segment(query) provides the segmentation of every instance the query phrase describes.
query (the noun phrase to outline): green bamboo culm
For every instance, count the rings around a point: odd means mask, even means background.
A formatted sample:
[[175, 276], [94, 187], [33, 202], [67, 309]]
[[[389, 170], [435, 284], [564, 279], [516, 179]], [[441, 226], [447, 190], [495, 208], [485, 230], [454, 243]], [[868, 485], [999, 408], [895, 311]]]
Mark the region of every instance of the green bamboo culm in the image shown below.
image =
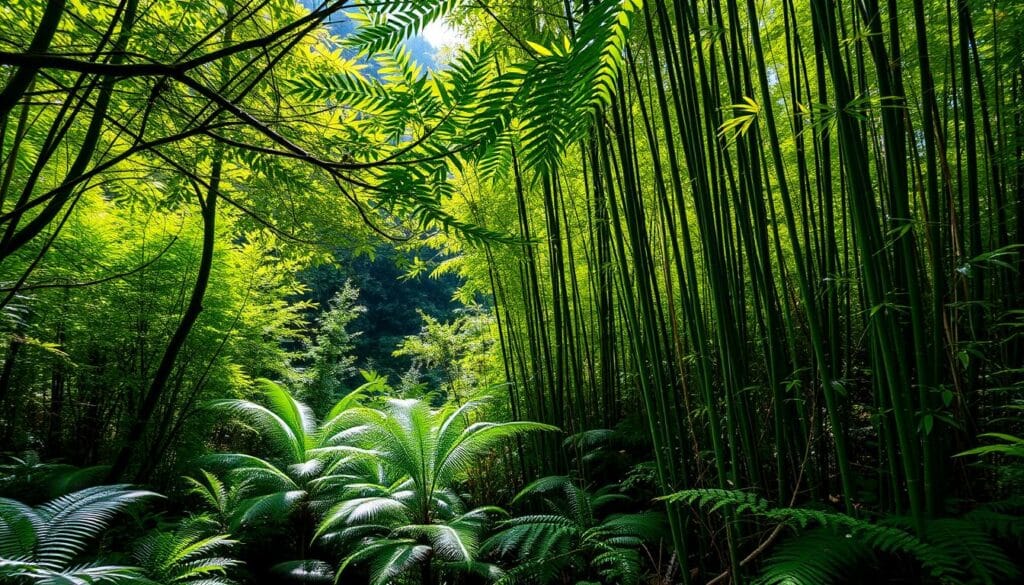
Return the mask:
[[[997, 136], [1011, 136], [1009, 116], [992, 116], [1009, 102], [1012, 75], [995, 83], [978, 44], [971, 4], [960, 2], [777, 3], [729, 2], [647, 2], [623, 51], [626, 62], [615, 103], [595, 117], [597, 129], [562, 160], [555, 182], [524, 186], [544, 224], [530, 234], [548, 245], [548, 261], [539, 264], [536, 279], [551, 290], [540, 295], [567, 332], [541, 335], [528, 305], [508, 306], [507, 329], [525, 334], [518, 371], [552, 372], [550, 389], [537, 388], [530, 402], [551, 412], [569, 412], [576, 430], [606, 427], [632, 414], [644, 420], [660, 485], [753, 489], [781, 505], [823, 499], [850, 515], [868, 507], [909, 516], [917, 534], [924, 534], [957, 488], [940, 479], [955, 471], [954, 450], [971, 442], [981, 374], [1009, 355], [1003, 343], [988, 353], [986, 318], [1011, 305], [991, 287], [1007, 287], [1010, 271], [969, 267], [968, 259], [1020, 241], [1007, 206], [1010, 183]], [[751, 532], [726, 508], [719, 552], [711, 552], [702, 522], [678, 520], [685, 531], [672, 539], [694, 576], [723, 570], [737, 580], [750, 572]], [[491, 264], [498, 280], [514, 281], [522, 269]], [[583, 9], [554, 2], [550, 11], [582, 16]], [[574, 22], [544, 24], [572, 33]], [[985, 39], [999, 30], [986, 23]]]

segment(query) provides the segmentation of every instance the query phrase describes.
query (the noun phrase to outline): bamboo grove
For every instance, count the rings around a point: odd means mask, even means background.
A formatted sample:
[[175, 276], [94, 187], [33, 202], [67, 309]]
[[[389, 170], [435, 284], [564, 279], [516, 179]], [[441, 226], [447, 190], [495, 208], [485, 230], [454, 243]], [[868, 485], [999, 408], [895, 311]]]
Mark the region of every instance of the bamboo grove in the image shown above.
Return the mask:
[[[744, 489], [780, 506], [823, 501], [848, 514], [905, 516], [918, 535], [966, 502], [1006, 496], [1007, 483], [955, 454], [977, 445], [979, 433], [1013, 430], [1021, 386], [1022, 225], [1021, 8], [998, 2], [748, 2], [646, 2], [634, 24], [614, 101], [599, 110], [590, 133], [570, 147], [559, 168], [537, 173], [512, 150], [505, 172], [486, 169], [464, 175], [464, 216], [488, 226], [517, 220], [519, 236], [536, 245], [462, 253], [479, 288], [493, 292], [513, 407], [525, 418], [556, 424], [581, 438], [567, 456], [555, 441], [533, 445], [541, 455], [525, 465], [598, 477], [602, 470], [586, 464], [587, 439], [632, 417], [641, 419], [650, 441], [660, 490]], [[778, 535], [752, 528], [723, 505], [721, 518], [695, 514], [692, 496], [667, 505], [674, 543], [680, 558], [697, 559], [699, 582], [715, 567], [737, 576]], [[529, 36], [539, 27], [572, 37], [576, 5], [551, 3], [539, 17], [510, 7], [506, 17]]]
[[[289, 583], [623, 585], [892, 583], [1011, 584], [1024, 577], [1024, 260], [1024, 4], [1010, 0], [210, 0], [9, 0], [0, 9], [0, 583]], [[438, 24], [460, 40], [425, 55], [421, 47]]]

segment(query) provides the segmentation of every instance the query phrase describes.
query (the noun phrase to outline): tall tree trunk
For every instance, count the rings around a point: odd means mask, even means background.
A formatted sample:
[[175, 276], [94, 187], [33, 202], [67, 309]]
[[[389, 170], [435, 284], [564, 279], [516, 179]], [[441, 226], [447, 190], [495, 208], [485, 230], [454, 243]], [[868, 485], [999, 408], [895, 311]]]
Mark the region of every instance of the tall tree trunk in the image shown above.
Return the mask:
[[[31, 54], [41, 54], [47, 51], [58, 29], [60, 19], [67, 0], [48, 0], [41, 19], [36, 30], [27, 52]], [[38, 72], [39, 67], [23, 66], [15, 71], [0, 94], [0, 119], [5, 119], [31, 84]]]

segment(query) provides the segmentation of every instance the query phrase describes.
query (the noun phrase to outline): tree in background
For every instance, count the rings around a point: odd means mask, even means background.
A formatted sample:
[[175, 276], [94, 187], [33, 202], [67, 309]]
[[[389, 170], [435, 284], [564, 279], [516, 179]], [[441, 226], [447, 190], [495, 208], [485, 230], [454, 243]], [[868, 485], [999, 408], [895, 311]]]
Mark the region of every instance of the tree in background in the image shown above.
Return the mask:
[[348, 282], [330, 300], [327, 308], [318, 315], [316, 333], [312, 336], [302, 357], [308, 364], [301, 372], [302, 388], [299, 395], [316, 413], [323, 413], [343, 397], [345, 383], [356, 373], [355, 360], [352, 351], [361, 332], [348, 330], [352, 323], [362, 314], [366, 312], [366, 307], [356, 304], [360, 292]]
[[[353, 329], [361, 333], [354, 340], [353, 354], [360, 368], [374, 371], [393, 380], [408, 370], [411, 360], [407, 357], [393, 357], [393, 351], [403, 338], [417, 332], [420, 326], [419, 310], [441, 321], [450, 320], [459, 304], [452, 299], [460, 281], [457, 275], [448, 275], [438, 278], [404, 278], [409, 266], [423, 249], [405, 250], [403, 245], [393, 242], [379, 242], [371, 249], [364, 251], [341, 248], [332, 251], [332, 261], [302, 271], [298, 277], [309, 289], [295, 299], [313, 302], [319, 307], [326, 307], [346, 281], [359, 290], [359, 304], [367, 308], [352, 323]], [[310, 323], [314, 322], [319, 311], [309, 311], [306, 316]]]
[[491, 385], [500, 382], [500, 366], [497, 362], [495, 322], [493, 316], [478, 306], [469, 306], [455, 311], [455, 317], [451, 322], [443, 323], [424, 313], [420, 313], [423, 324], [419, 334], [405, 337], [394, 352], [394, 356], [407, 356], [412, 358], [411, 370], [416, 377], [425, 376], [429, 382], [427, 387], [441, 390], [447, 399], [459, 404], [473, 397], [472, 392], [486, 392]]
[[[15, 302], [22, 314], [32, 315], [33, 301], [23, 293], [43, 288], [62, 291], [145, 278], [150, 257], [91, 277], [49, 282], [45, 269], [89, 266], [88, 258], [64, 240], [77, 221], [113, 217], [144, 225], [147, 217], [184, 223], [191, 228], [168, 247], [189, 256], [175, 275], [185, 277], [163, 298], [172, 309], [159, 324], [142, 318], [132, 332], [141, 339], [151, 332], [162, 342], [110, 348], [113, 354], [132, 361], [132, 377], [123, 379], [116, 399], [108, 400], [103, 384], [82, 372], [103, 371], [107, 361], [101, 352], [72, 362], [91, 388], [69, 392], [70, 364], [42, 368], [26, 363], [32, 373], [53, 372], [45, 396], [47, 415], [8, 426], [24, 446], [37, 447], [41, 436], [61, 436], [69, 407], [89, 404], [91, 427], [111, 437], [110, 443], [85, 458], [111, 460], [109, 477], [149, 478], [179, 441], [218, 364], [227, 366], [233, 393], [258, 373], [192, 353], [201, 344], [206, 356], [222, 356], [244, 308], [223, 324], [208, 320], [209, 292], [238, 290], [215, 274], [225, 251], [250, 244], [252, 234], [265, 231], [277, 239], [272, 247], [275, 259], [310, 261], [332, 246], [369, 250], [368, 233], [391, 240], [409, 240], [424, 230], [462, 231], [469, 241], [509, 241], [509, 235], [483, 229], [445, 213], [441, 202], [452, 195], [449, 176], [466, 162], [482, 156], [507, 128], [521, 88], [528, 88], [547, 75], [531, 66], [501, 74], [486, 44], [461, 53], [445, 69], [425, 73], [400, 42], [456, 8], [458, 2], [367, 3], [326, 0], [305, 5], [289, 0], [227, 0], [202, 4], [125, 0], [112, 7], [103, 2], [26, 1], [6, 2], [0, 10], [0, 63], [4, 68], [0, 118], [4, 149], [0, 186], [0, 280], [5, 284], [0, 308]], [[39, 345], [15, 331], [6, 340], [5, 374], [0, 374], [0, 398], [7, 399], [22, 348], [73, 343], [67, 324], [57, 322]], [[615, 72], [616, 64], [592, 56], [582, 66], [587, 79]], [[344, 39], [332, 37], [325, 24], [340, 17], [357, 24]], [[557, 155], [557, 144], [544, 143], [531, 150], [541, 162]], [[598, 27], [592, 31], [600, 46], [618, 29]], [[86, 309], [99, 316], [123, 305], [117, 298], [110, 305]], [[90, 327], [101, 343], [118, 337]], [[579, 99], [590, 99], [591, 89], [582, 82]], [[217, 332], [199, 345], [192, 336]], [[278, 300], [263, 305], [289, 312]], [[52, 425], [54, 432], [23, 432]], [[280, 341], [268, 330], [265, 342]], [[399, 8], [403, 18], [386, 17]]]

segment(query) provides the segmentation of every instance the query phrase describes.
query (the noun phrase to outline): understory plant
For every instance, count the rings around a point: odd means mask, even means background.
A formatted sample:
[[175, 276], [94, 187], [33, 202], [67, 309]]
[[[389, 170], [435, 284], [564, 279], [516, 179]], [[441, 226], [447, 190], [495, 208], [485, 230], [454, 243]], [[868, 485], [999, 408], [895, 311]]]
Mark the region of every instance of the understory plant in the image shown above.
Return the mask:
[[667, 534], [664, 516], [654, 511], [631, 513], [613, 513], [616, 506], [633, 505], [628, 496], [619, 492], [616, 485], [605, 486], [593, 491], [580, 487], [579, 483], [568, 476], [549, 476], [534, 481], [517, 494], [513, 503], [528, 500], [539, 500], [542, 511], [508, 519], [501, 524], [501, 530], [484, 543], [483, 550], [508, 560], [513, 567], [498, 581], [502, 583], [524, 583], [599, 582], [629, 585], [639, 583], [643, 565], [640, 550], [645, 543], [655, 542]]
[[209, 404], [209, 408], [222, 412], [252, 426], [260, 439], [262, 456], [245, 453], [218, 453], [204, 457], [203, 462], [224, 475], [226, 483], [213, 474], [204, 474], [202, 479], [192, 481], [210, 508], [227, 521], [233, 532], [261, 530], [268, 539], [278, 538], [282, 533], [294, 544], [296, 559], [275, 566], [276, 572], [310, 579], [314, 574], [324, 578], [330, 574], [324, 562], [308, 559], [308, 549], [317, 518], [335, 503], [345, 484], [357, 478], [342, 472], [345, 463], [367, 452], [347, 443], [354, 429], [340, 416], [359, 402], [371, 388], [365, 385], [346, 395], [331, 408], [322, 422], [317, 421], [311, 408], [293, 397], [286, 388], [268, 380], [259, 380], [265, 404], [239, 399], [218, 400]]
[[[526, 433], [557, 430], [549, 425], [523, 421], [491, 422], [477, 419], [486, 399], [432, 408], [430, 395], [424, 399], [389, 399], [379, 407], [369, 406], [370, 383], [349, 394], [332, 407], [322, 422], [317, 421], [311, 409], [278, 384], [262, 380], [263, 403], [237, 399], [216, 401], [209, 406], [253, 426], [261, 440], [261, 454], [223, 453], [207, 456], [203, 461], [222, 474], [204, 472], [190, 483], [221, 524], [238, 533], [275, 544], [279, 556], [282, 541], [290, 543], [292, 560], [274, 564], [269, 571], [278, 578], [301, 582], [328, 582], [356, 570], [366, 573], [374, 585], [416, 577], [426, 584], [464, 571], [495, 579], [502, 573], [498, 567], [480, 560], [478, 550], [492, 519], [505, 513], [495, 506], [471, 507], [459, 488], [480, 458], [498, 455], [507, 440]], [[325, 556], [341, 559], [335, 566]]]
[[110, 526], [115, 517], [144, 500], [157, 497], [155, 493], [131, 488], [125, 485], [108, 485], [88, 488], [59, 497], [34, 507], [6, 498], [0, 499], [0, 577], [6, 583], [70, 584], [75, 583], [123, 583], [138, 582], [144, 579], [141, 569], [107, 562], [103, 557], [89, 558], [85, 553]]
[[382, 585], [399, 576], [418, 574], [423, 584], [445, 581], [449, 575], [468, 572], [491, 578], [500, 577], [500, 569], [479, 559], [480, 543], [491, 518], [505, 514], [499, 507], [486, 506], [469, 509], [458, 490], [459, 483], [484, 456], [491, 456], [504, 441], [525, 433], [557, 430], [549, 425], [524, 421], [502, 422], [471, 422], [475, 413], [484, 405], [484, 401], [470, 401], [457, 408], [447, 407], [434, 409], [424, 400], [388, 400], [383, 409], [353, 408], [342, 416], [361, 431], [358, 442], [372, 452], [374, 473], [369, 481], [349, 484], [343, 499], [325, 515], [317, 532], [321, 539], [343, 546], [347, 552], [338, 572], [338, 578], [352, 565], [365, 562], [368, 566], [371, 584]]
[[107, 537], [116, 527], [114, 521], [147, 500], [159, 497], [156, 493], [123, 485], [100, 485], [72, 492], [33, 507], [12, 499], [0, 499], [0, 582], [13, 584], [62, 585], [88, 585], [104, 583], [150, 585], [235, 585], [227, 574], [240, 563], [228, 555], [235, 542], [221, 532], [216, 522], [206, 516], [191, 516], [177, 523], [171, 529], [159, 528], [151, 530], [131, 546], [132, 551], [118, 550], [119, 541], [110, 543]]
[[916, 535], [911, 518], [890, 516], [876, 522], [828, 510], [809, 508], [778, 507], [756, 494], [737, 490], [711, 489], [693, 489], [676, 492], [662, 499], [693, 506], [705, 512], [728, 511], [757, 517], [771, 524], [792, 528], [794, 534], [772, 548], [754, 582], [763, 585], [813, 585], [851, 583], [882, 579], [892, 575], [894, 567], [906, 567], [909, 561], [920, 569], [910, 577], [925, 583], [960, 584], [964, 585], [1014, 583], [1021, 577], [1020, 568], [1000, 545], [1000, 539], [1008, 538], [1020, 541], [1024, 536], [1024, 518], [1001, 504], [980, 506], [958, 517], [939, 518], [928, 521], [922, 533]]
[[219, 524], [210, 517], [199, 515], [184, 519], [171, 531], [155, 531], [143, 538], [135, 548], [133, 559], [148, 579], [162, 585], [235, 585], [235, 581], [226, 576], [228, 571], [240, 565], [240, 561], [228, 556], [237, 543], [226, 534], [219, 533]]

